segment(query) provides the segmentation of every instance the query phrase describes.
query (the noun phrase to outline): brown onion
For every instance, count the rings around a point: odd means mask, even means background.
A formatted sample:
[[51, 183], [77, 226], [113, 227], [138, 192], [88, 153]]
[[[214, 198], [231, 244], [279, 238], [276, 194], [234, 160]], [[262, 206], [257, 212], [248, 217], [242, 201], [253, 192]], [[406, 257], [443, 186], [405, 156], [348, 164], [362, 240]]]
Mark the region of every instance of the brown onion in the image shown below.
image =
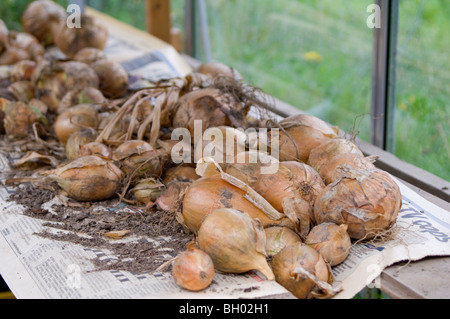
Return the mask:
[[357, 170], [349, 169], [341, 178], [325, 187], [321, 193], [317, 197], [314, 208], [316, 223], [332, 222], [338, 224], [347, 224], [350, 237], [356, 239], [370, 239], [388, 230], [395, 224], [397, 216], [402, 204], [402, 198], [399, 187], [389, 174], [379, 169], [367, 170]]
[[24, 137], [33, 132], [32, 125], [37, 122], [47, 124], [48, 122], [46, 115], [47, 109], [46, 105], [37, 99], [33, 99], [28, 103], [21, 101], [6, 103], [4, 110], [5, 115], [4, 124], [5, 132], [8, 134], [19, 138]]
[[32, 75], [36, 66], [37, 65], [35, 61], [29, 60], [22, 60], [15, 64], [12, 68], [10, 72], [10, 78], [11, 82], [24, 81], [31, 81], [32, 79]]
[[106, 55], [104, 51], [97, 48], [87, 47], [85, 47], [77, 52], [73, 58], [76, 61], [85, 63], [89, 65], [100, 60], [104, 60], [107, 59]]
[[222, 208], [231, 208], [244, 211], [253, 218], [259, 219], [265, 227], [272, 225], [281, 225], [292, 226], [292, 222], [286, 218], [275, 220], [270, 218], [259, 208], [245, 198], [246, 192], [222, 179], [218, 174], [214, 176], [201, 178], [193, 182], [186, 190], [182, 203], [182, 215], [184, 224], [193, 232], [196, 233], [200, 227], [203, 220], [211, 211]]
[[12, 65], [19, 62], [23, 60], [29, 60], [31, 57], [29, 53], [23, 49], [14, 47], [8, 47], [0, 56], [0, 65]]
[[101, 104], [107, 101], [107, 100], [101, 92], [101, 91], [96, 88], [92, 87], [84, 87], [82, 88], [74, 89], [69, 91], [65, 94], [61, 100], [57, 110], [58, 113], [61, 113], [67, 109], [73, 106], [80, 104], [92, 104], [96, 109], [101, 109]]
[[279, 131], [279, 161], [288, 161], [299, 160], [307, 164], [311, 150], [321, 144], [332, 138], [337, 137], [337, 128], [332, 128], [326, 123], [320, 119], [314, 116], [306, 114], [297, 114], [286, 118], [279, 122], [279, 125], [284, 129]]
[[196, 172], [194, 167], [185, 164], [170, 168], [164, 173], [164, 184], [167, 184], [173, 181], [192, 182], [200, 178], [200, 177]]
[[8, 88], [8, 90], [13, 94], [16, 99], [17, 100], [21, 101], [28, 102], [35, 97], [33, 84], [29, 81], [19, 81], [12, 83]]
[[268, 256], [273, 256], [278, 253], [282, 249], [288, 245], [301, 241], [301, 238], [291, 229], [287, 227], [281, 226], [272, 226], [265, 228], [266, 240], [266, 252]]
[[203, 74], [213, 77], [224, 76], [229, 77], [234, 80], [238, 81], [242, 81], [242, 77], [238, 71], [230, 67], [223, 63], [217, 62], [206, 62], [208, 63], [204, 63], [198, 68], [197, 72]]
[[123, 173], [113, 162], [98, 156], [84, 156], [76, 159], [63, 166], [56, 169], [48, 176], [50, 179], [56, 181], [61, 188], [72, 198], [79, 201], [96, 201], [109, 199], [115, 196], [120, 189], [123, 177]]
[[71, 134], [84, 128], [91, 127], [89, 128], [94, 128], [98, 125], [97, 113], [95, 109], [89, 104], [80, 104], [68, 109], [57, 116], [53, 125], [55, 133], [58, 139], [62, 144], [66, 144], [67, 141]]
[[322, 166], [327, 164], [332, 158], [338, 155], [349, 153], [355, 153], [363, 156], [362, 151], [356, 146], [354, 142], [345, 138], [337, 137], [339, 138], [333, 138], [323, 143], [316, 147], [311, 150], [310, 155], [308, 159], [308, 164], [314, 168], [315, 170], [319, 172]]
[[161, 195], [164, 189], [165, 185], [153, 178], [147, 178], [145, 179], [139, 180], [136, 184], [131, 190], [133, 192], [134, 196], [138, 201], [142, 203], [147, 204], [151, 202], [155, 202], [157, 198]]
[[106, 97], [111, 98], [115, 98], [122, 97], [128, 90], [129, 83], [128, 74], [124, 68], [117, 62], [105, 59], [101, 59], [91, 64], [92, 69], [96, 72], [99, 78], [99, 89]]
[[31, 33], [42, 43], [46, 46], [54, 43], [55, 36], [62, 24], [66, 22], [67, 14], [63, 7], [53, 1], [45, 0], [37, 0], [30, 3], [22, 14], [22, 24], [24, 31]]
[[44, 47], [39, 43], [38, 39], [29, 33], [23, 32], [9, 32], [9, 46], [13, 48], [21, 49], [27, 52], [29, 56], [32, 60], [36, 61], [44, 55], [45, 51]]
[[266, 260], [265, 243], [265, 235], [262, 224], [257, 220], [253, 219], [246, 213], [235, 209], [227, 208], [217, 209], [206, 216], [199, 230], [197, 239], [199, 247], [209, 255], [213, 261], [215, 269], [228, 273], [243, 273], [252, 270], [258, 270], [269, 280], [274, 280], [274, 275]]
[[86, 144], [95, 141], [97, 136], [97, 132], [94, 128], [90, 127], [86, 127], [76, 131], [71, 134], [70, 135], [65, 145], [65, 150], [66, 156], [68, 160], [73, 160], [76, 158], [81, 156], [80, 151], [81, 147]]
[[347, 153], [338, 155], [330, 159], [328, 163], [321, 166], [319, 173], [323, 179], [326, 185], [330, 184], [338, 179], [350, 168], [360, 170], [371, 170], [376, 168], [373, 162], [375, 160], [371, 157], [366, 157], [357, 153]]
[[305, 244], [309, 245], [320, 253], [326, 262], [328, 262], [331, 266], [335, 266], [341, 263], [346, 259], [350, 252], [351, 244], [351, 239], [347, 232], [348, 226], [345, 224], [337, 225], [333, 223], [322, 223], [313, 227], [305, 240]]
[[112, 153], [109, 147], [106, 145], [102, 143], [93, 141], [80, 146], [80, 148], [78, 152], [79, 156], [94, 155], [96, 155], [107, 158], [111, 158], [112, 157]]
[[80, 21], [80, 28], [69, 28], [66, 24], [62, 24], [59, 31], [56, 36], [55, 41], [60, 50], [70, 58], [73, 58], [74, 55], [82, 49], [88, 47], [96, 48], [102, 50], [105, 48], [108, 36], [108, 30], [98, 19], [85, 14], [81, 14]]
[[316, 297], [324, 298], [332, 296], [335, 292], [331, 285], [334, 279], [329, 266], [318, 252], [304, 243], [299, 242], [287, 246], [274, 256], [271, 263], [272, 269], [275, 276], [275, 280], [289, 291], [296, 297], [300, 299], [310, 299]]
[[314, 203], [318, 194], [322, 191], [325, 186], [319, 174], [313, 168], [306, 164], [292, 161], [280, 162], [278, 172], [271, 174], [260, 174], [254, 186], [255, 191], [265, 198], [276, 210], [283, 213], [296, 224], [296, 230], [303, 240], [310, 230], [310, 226], [314, 220]]
[[214, 277], [214, 265], [210, 256], [200, 249], [191, 244], [192, 245], [187, 245], [187, 250], [178, 254], [172, 265], [172, 275], [176, 284], [185, 289], [192, 291], [200, 291], [206, 288], [211, 284]]

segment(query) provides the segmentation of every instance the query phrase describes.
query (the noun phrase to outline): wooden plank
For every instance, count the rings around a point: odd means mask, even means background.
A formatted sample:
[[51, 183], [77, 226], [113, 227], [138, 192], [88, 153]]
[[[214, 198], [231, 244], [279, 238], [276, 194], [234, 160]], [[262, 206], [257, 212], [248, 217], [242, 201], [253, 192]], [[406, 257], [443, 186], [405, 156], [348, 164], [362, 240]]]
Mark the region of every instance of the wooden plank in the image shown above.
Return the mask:
[[170, 0], [146, 0], [146, 7], [145, 5], [146, 17], [147, 31], [151, 34], [166, 42], [167, 43], [171, 43], [171, 20], [170, 13], [171, 11]]

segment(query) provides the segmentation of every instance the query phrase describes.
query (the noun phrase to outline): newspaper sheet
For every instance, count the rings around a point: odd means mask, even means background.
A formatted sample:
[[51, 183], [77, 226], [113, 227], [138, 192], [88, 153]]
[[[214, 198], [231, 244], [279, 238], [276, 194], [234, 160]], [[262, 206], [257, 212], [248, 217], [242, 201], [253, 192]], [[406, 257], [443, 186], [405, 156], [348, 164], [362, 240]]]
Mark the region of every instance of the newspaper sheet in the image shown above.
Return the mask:
[[[88, 248], [72, 243], [52, 240], [34, 235], [46, 228], [41, 220], [28, 217], [23, 214], [23, 207], [7, 200], [13, 189], [3, 183], [12, 162], [18, 159], [19, 154], [0, 154], [0, 273], [17, 298], [183, 298], [187, 299], [204, 298], [293, 298], [289, 292], [274, 281], [265, 281], [263, 276], [256, 272], [238, 275], [216, 273], [213, 284], [202, 292], [189, 292], [177, 286], [168, 272], [156, 272], [150, 275], [120, 271], [94, 271], [91, 258], [114, 258], [108, 250]], [[335, 279], [334, 286], [344, 288], [335, 298], [351, 298], [366, 286], [376, 286], [378, 277], [385, 267], [400, 261], [418, 260], [427, 256], [437, 256], [450, 255], [450, 213], [429, 202], [398, 181], [403, 197], [403, 206], [399, 214], [397, 225], [398, 232], [394, 239], [384, 242], [355, 244], [345, 262], [333, 268]], [[108, 24], [114, 29], [105, 51], [110, 58], [118, 61], [133, 75], [139, 76], [149, 81], [156, 81], [160, 79], [184, 76], [192, 70], [180, 57], [173, 48], [143, 34], [136, 37], [136, 30], [115, 20]], [[109, 17], [97, 14], [108, 21]]]

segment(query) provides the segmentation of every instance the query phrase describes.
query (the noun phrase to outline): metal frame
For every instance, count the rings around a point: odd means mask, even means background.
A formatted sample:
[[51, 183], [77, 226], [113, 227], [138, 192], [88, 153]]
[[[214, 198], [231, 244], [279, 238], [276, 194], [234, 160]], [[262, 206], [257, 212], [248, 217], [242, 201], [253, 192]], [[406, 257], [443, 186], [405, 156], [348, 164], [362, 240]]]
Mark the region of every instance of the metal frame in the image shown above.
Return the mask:
[[373, 56], [372, 91], [371, 122], [370, 137], [371, 143], [383, 149], [393, 153], [394, 149], [395, 127], [395, 113], [396, 97], [395, 93], [396, 75], [396, 60], [397, 44], [398, 22], [399, 0], [376, 0], [375, 2], [381, 9], [381, 28], [374, 28]]

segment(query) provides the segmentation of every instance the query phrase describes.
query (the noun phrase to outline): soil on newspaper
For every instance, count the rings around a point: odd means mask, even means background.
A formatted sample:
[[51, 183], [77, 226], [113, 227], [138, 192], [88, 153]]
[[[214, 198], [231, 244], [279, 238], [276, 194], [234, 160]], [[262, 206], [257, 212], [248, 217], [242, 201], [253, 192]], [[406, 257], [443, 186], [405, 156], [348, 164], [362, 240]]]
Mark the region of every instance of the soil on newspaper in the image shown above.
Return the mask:
[[[186, 250], [186, 244], [193, 240], [193, 235], [184, 229], [181, 224], [176, 221], [174, 214], [153, 208], [145, 210], [121, 203], [118, 199], [93, 203], [81, 203], [69, 202], [62, 204], [53, 204], [49, 210], [42, 208], [43, 204], [53, 199], [55, 195], [54, 190], [34, 187], [31, 183], [23, 183], [12, 193], [8, 199], [24, 206], [24, 214], [44, 221], [45, 230], [35, 235], [60, 241], [75, 243], [92, 250], [101, 249], [102, 253], [91, 260], [95, 270], [122, 270], [137, 273], [150, 273], [156, 271], [170, 271], [170, 261], [181, 251]], [[110, 252], [110, 257], [103, 254], [105, 249]]]

